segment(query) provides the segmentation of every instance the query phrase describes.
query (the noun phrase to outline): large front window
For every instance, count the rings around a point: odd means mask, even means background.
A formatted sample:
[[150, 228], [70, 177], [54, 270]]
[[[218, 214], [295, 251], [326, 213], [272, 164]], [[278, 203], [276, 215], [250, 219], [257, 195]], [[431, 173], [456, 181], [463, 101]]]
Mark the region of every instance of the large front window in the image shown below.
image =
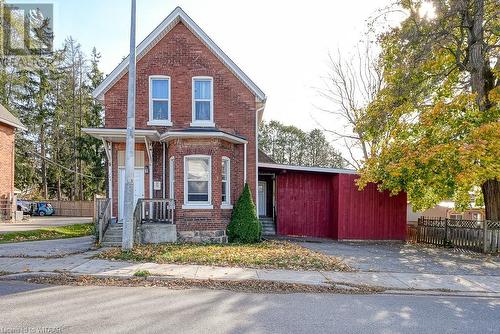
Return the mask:
[[185, 181], [185, 205], [211, 205], [211, 158], [208, 156], [185, 156], [185, 171], [184, 175]]
[[213, 126], [213, 82], [212, 78], [208, 77], [194, 77], [193, 80], [193, 121], [192, 125], [205, 126]]
[[170, 78], [165, 76], [150, 76], [150, 90], [149, 113], [150, 119], [149, 123], [153, 125], [170, 125]]

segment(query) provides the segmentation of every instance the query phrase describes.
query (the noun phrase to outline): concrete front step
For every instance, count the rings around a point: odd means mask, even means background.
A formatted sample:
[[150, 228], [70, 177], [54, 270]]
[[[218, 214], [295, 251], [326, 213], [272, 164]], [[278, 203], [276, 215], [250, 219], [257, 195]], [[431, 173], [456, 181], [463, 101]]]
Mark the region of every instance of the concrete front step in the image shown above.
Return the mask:
[[105, 237], [103, 240], [103, 242], [121, 242], [122, 240], [122, 238], [120, 237], [110, 237], [112, 238]]
[[121, 246], [122, 241], [123, 229], [123, 224], [113, 224], [108, 227], [108, 228], [105, 233], [102, 244], [103, 246], [107, 246], [114, 247]]
[[121, 241], [117, 242], [113, 241], [113, 242], [108, 241], [104, 241], [100, 244], [104, 247], [120, 247], [122, 246], [122, 242]]
[[121, 231], [109, 231], [109, 230], [105, 232], [105, 235], [122, 235], [123, 231], [119, 230]]
[[273, 220], [271, 219], [260, 219], [260, 221], [262, 228], [262, 234], [268, 236], [272, 235], [276, 235], [276, 226]]

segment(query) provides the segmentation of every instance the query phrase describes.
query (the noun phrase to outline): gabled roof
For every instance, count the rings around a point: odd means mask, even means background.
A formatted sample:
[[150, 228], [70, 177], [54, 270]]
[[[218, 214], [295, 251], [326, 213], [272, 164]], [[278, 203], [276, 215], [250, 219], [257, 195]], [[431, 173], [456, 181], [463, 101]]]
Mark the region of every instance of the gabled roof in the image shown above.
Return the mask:
[[[137, 61], [140, 59], [153, 47], [174, 27], [181, 22], [210, 49], [234, 74], [260, 101], [265, 101], [266, 97], [262, 90], [219, 48], [197, 24], [178, 6], [137, 46], [136, 55], [137, 53]], [[105, 92], [128, 71], [129, 57], [127, 56], [103, 81], [93, 92], [93, 96], [99, 100], [103, 100]]]
[[4, 106], [0, 104], [0, 123], [3, 123], [22, 130], [26, 130], [26, 129], [19, 119], [10, 113]]

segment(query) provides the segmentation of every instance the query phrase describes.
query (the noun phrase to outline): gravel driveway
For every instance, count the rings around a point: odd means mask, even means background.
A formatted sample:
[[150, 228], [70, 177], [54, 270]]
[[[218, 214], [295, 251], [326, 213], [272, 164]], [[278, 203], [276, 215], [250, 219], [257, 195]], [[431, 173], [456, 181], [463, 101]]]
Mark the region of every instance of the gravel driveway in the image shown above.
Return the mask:
[[364, 271], [410, 273], [421, 273], [467, 275], [487, 275], [500, 276], [500, 257], [473, 253], [466, 253], [459, 250], [427, 247], [401, 243], [351, 242], [325, 241], [323, 242], [299, 242], [302, 246], [326, 254], [340, 257], [352, 267]]

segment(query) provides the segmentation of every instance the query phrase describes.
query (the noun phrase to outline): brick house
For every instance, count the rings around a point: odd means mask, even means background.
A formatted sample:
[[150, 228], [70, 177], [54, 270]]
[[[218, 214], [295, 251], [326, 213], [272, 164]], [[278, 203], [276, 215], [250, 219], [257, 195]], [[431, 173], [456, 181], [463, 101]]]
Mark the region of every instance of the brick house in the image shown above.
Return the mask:
[[15, 149], [15, 133], [16, 129], [26, 130], [25, 129], [21, 122], [7, 110], [4, 106], [0, 105], [0, 218], [10, 219], [15, 208], [14, 195], [14, 171]]
[[[266, 232], [297, 231], [305, 235], [333, 237], [341, 234], [330, 232], [322, 235], [315, 232], [326, 228], [314, 228], [314, 224], [325, 224], [324, 219], [309, 220], [316, 214], [310, 214], [305, 221], [301, 215], [294, 215], [281, 223], [277, 212], [311, 212], [302, 208], [315, 201], [322, 210], [331, 210], [330, 196], [320, 203], [313, 192], [307, 196], [298, 192], [323, 174], [325, 180], [333, 180], [337, 175], [354, 173], [348, 170], [312, 168], [277, 165], [266, 159], [259, 163], [258, 140], [258, 129], [265, 107], [266, 95], [205, 33], [181, 8], [177, 7], [137, 46], [136, 95], [135, 200], [143, 198], [136, 207], [142, 239], [149, 242], [180, 241], [197, 241], [226, 242], [225, 230], [231, 215], [233, 205], [240, 195], [245, 183], [249, 185]], [[123, 192], [125, 181], [125, 154], [128, 78], [128, 56], [117, 66], [93, 92], [95, 98], [103, 103], [105, 110], [105, 128], [84, 128], [84, 132], [103, 141], [108, 161], [108, 181], [109, 215], [119, 222], [123, 221]], [[297, 187], [280, 188], [279, 180], [287, 180], [293, 173], [302, 175]], [[108, 241], [118, 243], [121, 235], [120, 224], [111, 224]], [[285, 227], [305, 222], [313, 228], [299, 229]], [[287, 208], [291, 201], [284, 200], [284, 193], [294, 197], [293, 208]], [[386, 193], [381, 200], [375, 193], [369, 200], [389, 201]], [[350, 178], [346, 178], [346, 186], [353, 189], [355, 185]], [[332, 218], [332, 224], [348, 220]], [[161, 220], [168, 224], [153, 224]], [[404, 211], [406, 210], [406, 196], [404, 196]], [[328, 193], [339, 190], [327, 189]]]
[[[256, 194], [257, 172], [257, 123], [263, 112], [266, 96], [248, 77], [203, 31], [179, 6], [137, 47], [135, 198], [175, 199], [175, 221], [177, 236], [180, 240], [196, 240], [225, 241], [225, 229], [230, 217], [232, 207], [247, 181], [253, 194]], [[94, 92], [94, 96], [103, 103], [105, 110], [105, 128], [82, 129], [87, 133], [104, 141], [108, 158], [109, 176], [108, 195], [112, 200], [112, 214], [120, 222], [123, 218], [123, 198], [128, 75], [128, 58], [125, 58]]]

